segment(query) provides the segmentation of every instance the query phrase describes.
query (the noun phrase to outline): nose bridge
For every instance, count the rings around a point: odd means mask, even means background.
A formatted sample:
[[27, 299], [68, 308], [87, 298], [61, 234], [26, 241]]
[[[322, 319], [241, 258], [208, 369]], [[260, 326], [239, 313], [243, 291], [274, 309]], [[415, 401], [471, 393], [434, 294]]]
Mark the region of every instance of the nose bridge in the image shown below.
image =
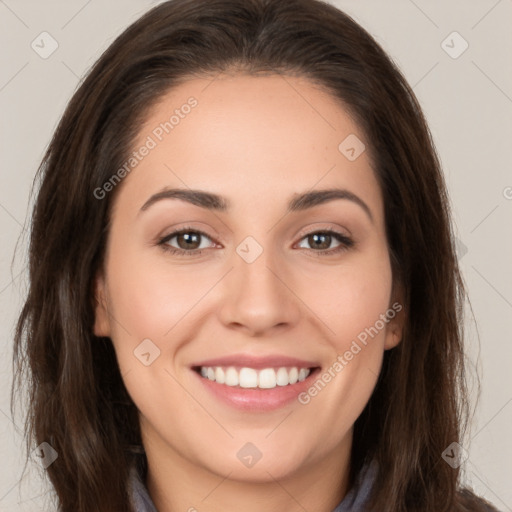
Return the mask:
[[264, 248], [253, 237], [248, 237], [239, 244], [233, 256], [233, 268], [226, 283], [223, 305], [220, 310], [221, 318], [224, 324], [240, 325], [253, 332], [261, 332], [276, 326], [286, 324], [292, 324], [297, 321], [299, 317], [298, 304], [296, 298], [287, 288], [285, 284], [288, 274], [285, 270], [284, 265], [271, 249]]
[[257, 300], [267, 294], [266, 300], [270, 300], [277, 295], [281, 294], [282, 290], [279, 290], [278, 281], [273, 272], [269, 269], [272, 269], [275, 258], [272, 257], [270, 250], [265, 250], [253, 261], [248, 261], [241, 257], [240, 261], [236, 262], [234, 270], [239, 281], [240, 287], [239, 291], [243, 296], [247, 291], [247, 295]]

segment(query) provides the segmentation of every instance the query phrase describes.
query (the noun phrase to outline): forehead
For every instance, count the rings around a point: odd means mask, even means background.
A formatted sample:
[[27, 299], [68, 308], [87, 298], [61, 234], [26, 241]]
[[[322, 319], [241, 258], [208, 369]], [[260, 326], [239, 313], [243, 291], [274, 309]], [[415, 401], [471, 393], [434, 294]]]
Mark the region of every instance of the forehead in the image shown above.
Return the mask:
[[191, 79], [175, 87], [159, 99], [148, 114], [133, 147], [134, 151], [148, 147], [126, 179], [124, 196], [140, 206], [148, 196], [165, 187], [180, 187], [202, 189], [227, 196], [239, 197], [240, 201], [264, 204], [286, 202], [291, 194], [315, 188], [342, 186], [361, 196], [379, 213], [381, 209], [381, 197], [368, 152], [363, 150], [366, 137], [339, 100], [305, 78], [285, 76], [220, 75], [216, 77]]

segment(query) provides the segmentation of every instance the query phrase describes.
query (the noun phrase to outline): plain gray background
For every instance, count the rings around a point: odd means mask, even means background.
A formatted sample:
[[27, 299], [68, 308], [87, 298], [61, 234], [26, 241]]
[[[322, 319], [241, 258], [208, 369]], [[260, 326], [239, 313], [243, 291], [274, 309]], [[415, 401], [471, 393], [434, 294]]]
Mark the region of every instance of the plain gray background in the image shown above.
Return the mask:
[[[512, 360], [512, 175], [510, 151], [512, 140], [512, 0], [449, 0], [340, 0], [330, 2], [346, 11], [375, 37], [402, 70], [424, 108], [443, 166], [452, 203], [461, 266], [469, 294], [467, 329], [468, 364], [481, 378], [481, 395], [469, 436], [463, 444], [469, 456], [463, 467], [466, 481], [503, 511], [512, 511], [512, 436], [512, 381], [510, 364]], [[84, 73], [121, 31], [157, 2], [146, 0], [0, 0], [0, 107], [1, 111], [0, 192], [0, 352], [0, 441], [2, 460], [0, 467], [0, 511], [51, 510], [43, 470], [31, 462], [22, 480], [23, 458], [22, 417], [12, 418], [9, 410], [13, 328], [26, 288], [26, 243], [21, 239], [16, 259], [11, 267], [15, 247], [27, 218], [31, 181], [61, 115]], [[39, 53], [50, 50], [52, 44], [59, 46], [45, 59]], [[474, 405], [476, 380], [472, 377]]]

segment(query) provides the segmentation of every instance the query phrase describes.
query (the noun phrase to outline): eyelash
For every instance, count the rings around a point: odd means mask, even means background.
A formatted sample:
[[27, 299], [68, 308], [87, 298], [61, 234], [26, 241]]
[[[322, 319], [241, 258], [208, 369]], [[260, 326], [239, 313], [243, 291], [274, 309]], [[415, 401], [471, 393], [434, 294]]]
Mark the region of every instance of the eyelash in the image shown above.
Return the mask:
[[[346, 251], [355, 245], [355, 242], [350, 238], [345, 235], [333, 230], [326, 229], [324, 230], [312, 231], [302, 236], [301, 241], [309, 236], [317, 234], [328, 235], [336, 239], [340, 244], [339, 246], [333, 249], [321, 249], [323, 250], [306, 249], [316, 256], [331, 256]], [[211, 240], [211, 237], [202, 231], [197, 229], [189, 228], [184, 228], [173, 232], [158, 240], [157, 245], [161, 247], [165, 252], [173, 255], [184, 256], [190, 255], [195, 257], [201, 255], [204, 249], [185, 250], [176, 248], [168, 245], [168, 242], [173, 238], [181, 234], [190, 233], [198, 234]]]

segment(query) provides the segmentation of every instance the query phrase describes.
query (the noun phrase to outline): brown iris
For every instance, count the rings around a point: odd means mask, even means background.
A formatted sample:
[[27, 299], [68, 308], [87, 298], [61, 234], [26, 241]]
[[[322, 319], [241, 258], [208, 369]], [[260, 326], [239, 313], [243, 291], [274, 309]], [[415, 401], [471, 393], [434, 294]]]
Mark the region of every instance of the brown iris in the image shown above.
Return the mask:
[[332, 236], [328, 234], [324, 233], [316, 233], [314, 234], [310, 234], [307, 238], [309, 243], [311, 247], [321, 249], [326, 249], [330, 248]]

